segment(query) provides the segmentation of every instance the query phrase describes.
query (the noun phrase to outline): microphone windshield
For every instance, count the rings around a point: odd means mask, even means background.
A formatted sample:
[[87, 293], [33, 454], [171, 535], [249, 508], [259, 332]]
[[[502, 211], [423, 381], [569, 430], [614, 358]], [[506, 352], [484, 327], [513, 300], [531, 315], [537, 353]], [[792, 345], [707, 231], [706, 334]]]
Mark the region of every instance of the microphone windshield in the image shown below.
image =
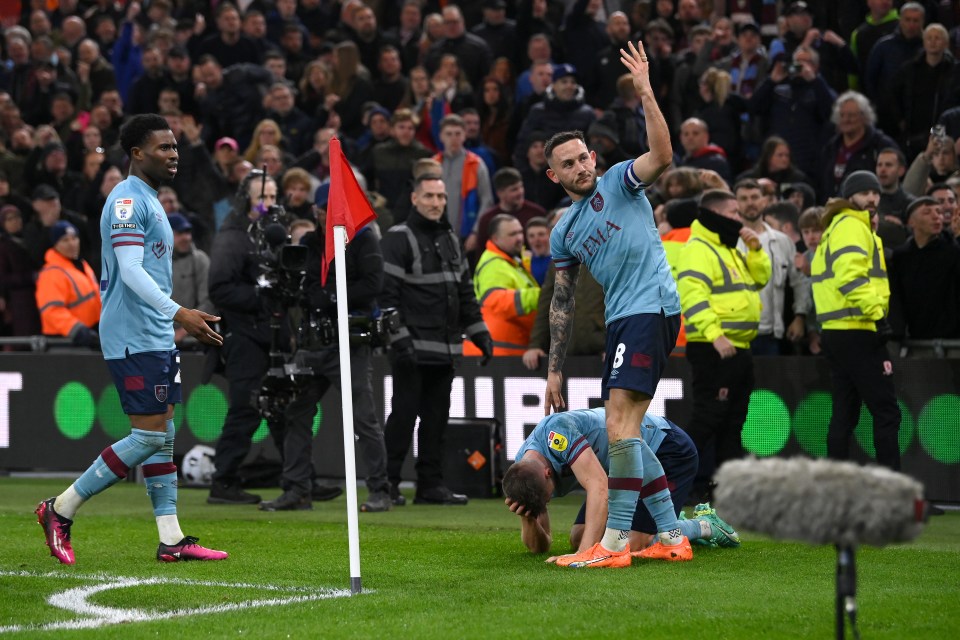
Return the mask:
[[284, 226], [278, 223], [272, 223], [265, 226], [264, 231], [264, 237], [269, 245], [272, 247], [277, 247], [285, 243], [287, 239], [287, 232]]
[[922, 530], [924, 514], [923, 486], [910, 476], [878, 466], [861, 466], [851, 462], [796, 457], [789, 459], [778, 458], [733, 460], [723, 464], [716, 474], [715, 506], [733, 526], [766, 534], [776, 539], [799, 540], [814, 544], [856, 545], [863, 544], [878, 546], [913, 540]]

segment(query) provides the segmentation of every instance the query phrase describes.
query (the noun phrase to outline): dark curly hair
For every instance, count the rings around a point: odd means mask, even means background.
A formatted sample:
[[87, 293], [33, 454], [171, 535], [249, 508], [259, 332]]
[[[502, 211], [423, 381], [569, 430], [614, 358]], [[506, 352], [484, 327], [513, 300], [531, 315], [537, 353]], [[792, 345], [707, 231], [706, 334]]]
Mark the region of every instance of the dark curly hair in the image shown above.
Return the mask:
[[505, 473], [502, 484], [505, 497], [523, 506], [528, 517], [536, 517], [545, 511], [548, 498], [546, 482], [541, 465], [519, 461], [513, 464]]
[[170, 130], [170, 125], [164, 117], [156, 114], [138, 114], [129, 119], [120, 129], [120, 139], [121, 147], [128, 156], [132, 155], [132, 149], [144, 145], [153, 131], [163, 131]]

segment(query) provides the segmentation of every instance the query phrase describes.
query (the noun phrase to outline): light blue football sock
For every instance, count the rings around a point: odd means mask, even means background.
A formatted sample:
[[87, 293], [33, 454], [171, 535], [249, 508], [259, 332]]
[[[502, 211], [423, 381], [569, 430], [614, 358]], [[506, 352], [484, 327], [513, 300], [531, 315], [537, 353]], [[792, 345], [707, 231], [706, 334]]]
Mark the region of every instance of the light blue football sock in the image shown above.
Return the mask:
[[105, 448], [92, 464], [73, 484], [75, 490], [85, 501], [103, 491], [127, 476], [130, 470], [140, 464], [164, 446], [165, 440], [165, 433], [132, 428], [130, 435]]
[[661, 464], [656, 455], [645, 442], [641, 442], [641, 453], [643, 461], [643, 485], [640, 496], [644, 504], [656, 523], [658, 533], [676, 532], [680, 527], [677, 519], [677, 515], [666, 478]]
[[643, 483], [643, 468], [642, 449], [643, 441], [639, 438], [628, 438], [609, 444], [608, 512], [607, 529], [626, 531], [631, 530], [637, 502]]
[[177, 469], [173, 462], [175, 428], [173, 420], [167, 420], [167, 428], [163, 447], [143, 462], [143, 473], [148, 495], [151, 500], [155, 516], [175, 515], [177, 503]]

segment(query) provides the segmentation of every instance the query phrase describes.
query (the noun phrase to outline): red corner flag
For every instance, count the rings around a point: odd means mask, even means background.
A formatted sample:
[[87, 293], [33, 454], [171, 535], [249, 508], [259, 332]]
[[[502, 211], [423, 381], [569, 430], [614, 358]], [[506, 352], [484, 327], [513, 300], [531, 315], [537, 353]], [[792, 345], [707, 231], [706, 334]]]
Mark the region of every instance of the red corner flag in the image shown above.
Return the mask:
[[350, 165], [344, 156], [338, 138], [332, 138], [329, 143], [330, 165], [330, 188], [326, 220], [324, 257], [321, 275], [321, 284], [325, 285], [329, 270], [329, 265], [334, 261], [334, 226], [345, 226], [348, 243], [354, 237], [358, 229], [376, 218], [376, 216], [356, 178]]

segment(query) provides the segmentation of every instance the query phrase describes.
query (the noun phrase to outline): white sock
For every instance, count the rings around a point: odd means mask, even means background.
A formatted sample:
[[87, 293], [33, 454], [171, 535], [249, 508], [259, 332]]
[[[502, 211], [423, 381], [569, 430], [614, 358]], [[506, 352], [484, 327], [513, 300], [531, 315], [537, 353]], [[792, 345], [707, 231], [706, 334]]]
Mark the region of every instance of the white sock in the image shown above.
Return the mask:
[[659, 532], [658, 535], [659, 541], [666, 546], [674, 546], [681, 543], [683, 536], [680, 527], [666, 532]]
[[616, 552], [621, 552], [625, 550], [629, 539], [629, 531], [606, 528], [601, 543], [604, 549]]
[[178, 543], [185, 537], [180, 527], [177, 514], [169, 515], [155, 516], [161, 543], [167, 545], [174, 545]]
[[76, 491], [72, 483], [67, 489], [56, 498], [54, 505], [54, 511], [61, 516], [72, 520], [76, 512], [85, 501]]

